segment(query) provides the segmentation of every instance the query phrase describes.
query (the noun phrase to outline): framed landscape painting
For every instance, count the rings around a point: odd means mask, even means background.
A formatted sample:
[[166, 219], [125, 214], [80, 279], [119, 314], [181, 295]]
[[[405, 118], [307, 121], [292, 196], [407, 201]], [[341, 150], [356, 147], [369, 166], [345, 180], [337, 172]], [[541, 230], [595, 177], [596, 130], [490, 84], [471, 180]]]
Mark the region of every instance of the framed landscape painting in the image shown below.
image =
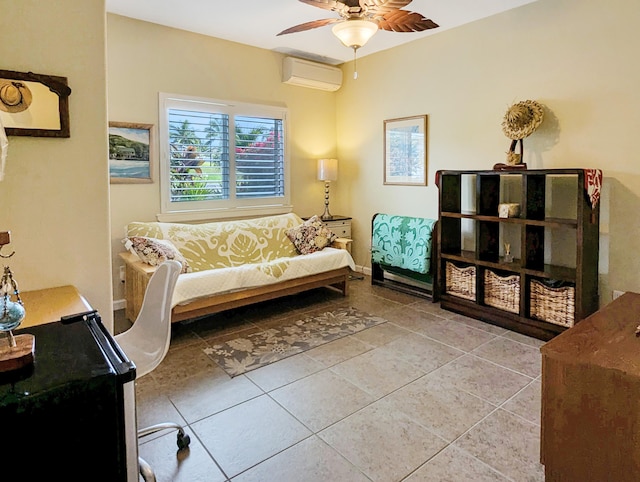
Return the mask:
[[427, 145], [427, 115], [421, 115], [412, 117], [384, 120], [384, 185], [412, 185], [427, 186], [427, 163], [426, 159]]
[[144, 124], [117, 122], [109, 122], [109, 170], [111, 183], [153, 183], [152, 173], [153, 165], [153, 124]]

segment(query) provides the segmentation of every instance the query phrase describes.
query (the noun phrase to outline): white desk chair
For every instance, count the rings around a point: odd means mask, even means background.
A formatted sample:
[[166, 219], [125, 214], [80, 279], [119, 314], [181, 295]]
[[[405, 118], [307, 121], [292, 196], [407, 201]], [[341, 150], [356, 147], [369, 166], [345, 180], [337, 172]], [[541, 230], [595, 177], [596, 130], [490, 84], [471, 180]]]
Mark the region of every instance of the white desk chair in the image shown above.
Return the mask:
[[[117, 342], [127, 356], [136, 365], [136, 377], [141, 377], [155, 369], [164, 358], [170, 346], [171, 330], [171, 302], [175, 286], [182, 267], [181, 263], [172, 260], [162, 263], [150, 278], [139, 314], [131, 328], [124, 332], [115, 336]], [[138, 430], [138, 438], [166, 429], [178, 429], [177, 444], [180, 450], [189, 446], [190, 439], [180, 424], [168, 422], [155, 425]], [[145, 481], [154, 482], [156, 477], [148, 463], [139, 457], [139, 471]]]

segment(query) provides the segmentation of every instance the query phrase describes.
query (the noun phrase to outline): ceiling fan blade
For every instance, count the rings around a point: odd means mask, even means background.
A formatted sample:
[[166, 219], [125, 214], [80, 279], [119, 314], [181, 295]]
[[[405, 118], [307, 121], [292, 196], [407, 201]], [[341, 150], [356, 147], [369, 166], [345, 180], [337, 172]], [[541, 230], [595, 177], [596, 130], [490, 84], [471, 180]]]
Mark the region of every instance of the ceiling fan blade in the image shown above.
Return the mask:
[[297, 25], [284, 30], [276, 35], [278, 36], [287, 34], [300, 32], [328, 25], [342, 21], [340, 18], [333, 18], [331, 19], [324, 19], [312, 21]]
[[342, 2], [334, 0], [298, 0], [301, 2], [313, 6], [327, 10], [331, 10], [332, 11], [337, 10], [341, 8]]
[[418, 13], [401, 10], [394, 10], [385, 14], [378, 22], [380, 29], [397, 32], [418, 32], [438, 27], [440, 26], [431, 20]]
[[376, 14], [381, 14], [395, 10], [401, 9], [412, 3], [412, 0], [360, 0], [360, 4], [364, 7], [366, 6], [369, 12]]

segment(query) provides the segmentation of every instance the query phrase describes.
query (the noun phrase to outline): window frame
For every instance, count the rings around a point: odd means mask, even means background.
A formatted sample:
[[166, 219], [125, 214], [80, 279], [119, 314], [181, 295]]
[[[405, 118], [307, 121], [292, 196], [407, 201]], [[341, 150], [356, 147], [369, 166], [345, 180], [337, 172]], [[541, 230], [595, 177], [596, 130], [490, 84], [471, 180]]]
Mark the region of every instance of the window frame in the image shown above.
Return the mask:
[[[161, 213], [156, 217], [161, 221], [197, 220], [199, 219], [241, 217], [288, 213], [292, 211], [290, 203], [290, 167], [288, 129], [288, 109], [281, 106], [254, 104], [160, 92], [159, 97], [159, 151], [160, 195]], [[284, 195], [275, 197], [236, 199], [235, 168], [235, 135], [230, 135], [229, 184], [229, 198], [204, 201], [171, 201], [169, 130], [169, 112], [171, 108], [199, 112], [221, 113], [229, 115], [229, 132], [235, 133], [235, 116], [243, 116], [282, 119], [284, 176]]]

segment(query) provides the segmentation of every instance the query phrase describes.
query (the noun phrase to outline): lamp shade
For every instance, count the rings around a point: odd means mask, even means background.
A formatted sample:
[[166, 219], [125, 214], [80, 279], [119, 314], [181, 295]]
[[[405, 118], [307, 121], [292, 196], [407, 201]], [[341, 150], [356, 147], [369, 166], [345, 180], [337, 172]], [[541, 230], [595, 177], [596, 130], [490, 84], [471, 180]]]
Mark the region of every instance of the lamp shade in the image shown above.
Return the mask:
[[318, 159], [317, 168], [317, 179], [323, 181], [336, 181], [338, 173], [338, 159]]
[[378, 26], [375, 22], [367, 20], [351, 19], [335, 24], [332, 29], [333, 33], [345, 46], [356, 49], [364, 46], [367, 42], [378, 30]]

